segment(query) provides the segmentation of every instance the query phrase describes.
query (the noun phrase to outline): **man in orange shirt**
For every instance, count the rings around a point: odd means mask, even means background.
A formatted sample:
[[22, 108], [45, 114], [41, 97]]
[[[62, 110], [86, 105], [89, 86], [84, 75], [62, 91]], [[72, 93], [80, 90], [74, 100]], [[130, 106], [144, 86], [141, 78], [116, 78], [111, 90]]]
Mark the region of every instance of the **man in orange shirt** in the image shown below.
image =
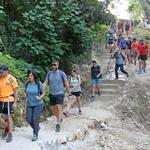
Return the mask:
[[139, 44], [136, 39], [135, 37], [132, 42], [131, 48], [132, 50], [132, 56], [134, 60], [134, 64], [136, 65], [136, 59], [138, 55], [138, 48]]
[[[13, 137], [12, 136], [13, 122], [12, 115], [14, 110], [16, 109], [17, 105], [18, 88], [18, 84], [17, 83], [16, 78], [9, 74], [9, 70], [8, 66], [4, 65], [3, 64], [0, 68], [0, 127], [4, 129], [5, 129], [2, 135], [2, 139], [6, 139], [6, 142], [11, 142]], [[2, 118], [2, 114], [8, 115], [7, 116], [7, 122]]]

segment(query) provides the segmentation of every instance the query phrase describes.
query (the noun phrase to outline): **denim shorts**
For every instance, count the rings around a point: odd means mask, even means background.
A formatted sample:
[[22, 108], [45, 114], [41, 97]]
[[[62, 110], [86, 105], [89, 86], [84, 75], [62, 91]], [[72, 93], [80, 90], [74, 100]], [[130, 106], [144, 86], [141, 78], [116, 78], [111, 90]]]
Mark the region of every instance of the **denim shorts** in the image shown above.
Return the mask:
[[64, 94], [52, 95], [51, 94], [49, 95], [50, 101], [50, 105], [53, 106], [58, 105], [56, 104], [63, 105], [64, 101]]
[[100, 79], [92, 79], [91, 81], [92, 85], [98, 85], [102, 83], [102, 80]]
[[133, 57], [136, 58], [138, 54], [138, 52], [137, 51], [133, 51]]

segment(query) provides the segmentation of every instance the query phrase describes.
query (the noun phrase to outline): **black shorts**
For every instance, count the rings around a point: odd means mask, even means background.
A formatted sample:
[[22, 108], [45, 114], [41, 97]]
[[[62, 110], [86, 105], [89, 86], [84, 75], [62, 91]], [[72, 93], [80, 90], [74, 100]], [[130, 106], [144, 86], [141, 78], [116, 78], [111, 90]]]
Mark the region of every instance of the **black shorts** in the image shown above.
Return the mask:
[[121, 50], [126, 50], [126, 48], [121, 48]]
[[6, 114], [9, 115], [14, 113], [12, 112], [14, 112], [12, 107], [14, 102], [0, 102], [0, 114]]
[[71, 92], [72, 95], [76, 96], [80, 96], [81, 92], [82, 91], [77, 91], [79, 92]]
[[140, 55], [138, 59], [143, 61], [147, 60], [147, 55], [142, 55], [144, 56]]
[[63, 105], [64, 101], [64, 94], [52, 95], [51, 94], [49, 95], [50, 101], [50, 105], [53, 106], [58, 105], [56, 104]]

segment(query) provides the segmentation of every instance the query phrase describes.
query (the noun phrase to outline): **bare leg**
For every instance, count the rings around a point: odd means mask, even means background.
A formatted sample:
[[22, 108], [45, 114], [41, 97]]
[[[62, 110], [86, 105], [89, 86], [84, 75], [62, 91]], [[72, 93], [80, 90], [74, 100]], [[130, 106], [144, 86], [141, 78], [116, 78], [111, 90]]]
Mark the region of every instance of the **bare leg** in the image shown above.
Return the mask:
[[96, 89], [96, 85], [93, 85], [92, 88], [92, 96], [96, 95], [95, 94]]
[[52, 111], [53, 113], [56, 117], [57, 119], [57, 109], [56, 105], [54, 106], [52, 106]]
[[57, 123], [60, 124], [61, 123], [62, 115], [62, 105], [57, 104], [56, 106], [57, 108]]
[[143, 61], [143, 70], [145, 73], [146, 65], [146, 61]]
[[76, 99], [77, 105], [79, 109], [80, 110], [81, 110], [80, 97], [81, 96], [76, 96]]
[[4, 129], [5, 128], [7, 127], [7, 124], [2, 117], [1, 113], [0, 115], [0, 127]]
[[12, 134], [13, 126], [13, 122], [12, 115], [8, 115], [8, 123], [9, 133]]

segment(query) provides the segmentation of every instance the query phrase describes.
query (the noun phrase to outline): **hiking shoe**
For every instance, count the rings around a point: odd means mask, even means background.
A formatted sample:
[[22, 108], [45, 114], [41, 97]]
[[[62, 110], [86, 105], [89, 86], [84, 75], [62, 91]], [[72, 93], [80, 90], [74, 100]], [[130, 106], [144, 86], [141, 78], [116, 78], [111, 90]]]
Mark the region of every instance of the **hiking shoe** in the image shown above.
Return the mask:
[[81, 115], [82, 114], [80, 109], [79, 111], [79, 115]]
[[67, 111], [62, 113], [64, 114], [62, 115], [65, 115], [65, 117], [69, 117], [69, 113]]
[[56, 132], [60, 132], [60, 124], [57, 124], [56, 127]]
[[61, 119], [60, 123], [64, 122], [63, 121], [63, 119]]
[[2, 134], [2, 140], [4, 140], [7, 136], [8, 132], [6, 131], [5, 130]]
[[138, 73], [141, 74], [142, 74], [142, 70], [139, 70]]
[[95, 96], [92, 95], [91, 97], [93, 102], [95, 98]]
[[37, 141], [38, 140], [38, 136], [35, 134], [33, 134], [32, 141]]
[[129, 75], [129, 74], [127, 73], [126, 75], [128, 79]]
[[8, 134], [7, 139], [6, 137], [6, 142], [9, 143], [11, 142], [13, 138], [12, 134]]
[[101, 96], [101, 92], [99, 91], [98, 90], [98, 95]]

